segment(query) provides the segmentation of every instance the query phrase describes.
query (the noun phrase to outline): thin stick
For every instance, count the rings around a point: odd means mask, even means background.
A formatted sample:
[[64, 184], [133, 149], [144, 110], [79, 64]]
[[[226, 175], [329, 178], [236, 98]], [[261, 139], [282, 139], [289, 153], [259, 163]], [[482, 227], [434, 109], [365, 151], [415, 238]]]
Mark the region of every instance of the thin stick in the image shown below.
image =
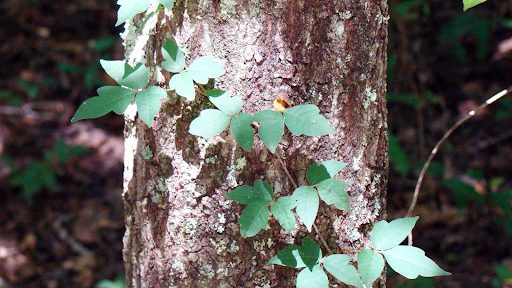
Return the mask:
[[[277, 159], [278, 159], [290, 182], [291, 182], [294, 187], [295, 190], [299, 187], [288, 170], [286, 165], [282, 159], [278, 154], [280, 149], [275, 153]], [[313, 223], [313, 227], [321, 242], [324, 246], [330, 255], [331, 253], [332, 255], [332, 251], [329, 247], [327, 243], [321, 234], [319, 229], [318, 228], [315, 223]]]
[[421, 171], [416, 184], [413, 197], [409, 209], [407, 213], [407, 217], [411, 216], [415, 208], [420, 191], [422, 183], [426, 174], [426, 172], [431, 163], [431, 162], [439, 150], [440, 146], [446, 141], [457, 128], [470, 119], [483, 109], [507, 95], [512, 91], [512, 86], [496, 94], [485, 101], [485, 102], [475, 109], [466, 114], [464, 117], [459, 120], [451, 127], [449, 129], [437, 143], [431, 152]]

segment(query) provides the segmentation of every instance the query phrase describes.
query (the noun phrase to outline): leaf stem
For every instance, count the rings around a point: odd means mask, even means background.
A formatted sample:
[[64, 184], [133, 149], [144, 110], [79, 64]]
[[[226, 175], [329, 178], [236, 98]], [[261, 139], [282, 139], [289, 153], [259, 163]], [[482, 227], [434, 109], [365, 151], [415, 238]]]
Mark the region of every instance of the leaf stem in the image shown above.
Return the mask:
[[[295, 189], [299, 188], [298, 187], [297, 183], [295, 181], [287, 168], [286, 164], [284, 162], [279, 154], [280, 150], [284, 156], [284, 152], [280, 148], [278, 145], [278, 148], [275, 154], [281, 165], [290, 182], [291, 182]], [[327, 243], [320, 232], [319, 228], [317, 227], [315, 223], [313, 223], [313, 227], [320, 240], [322, 244], [328, 252], [330, 254], [332, 254], [332, 250], [329, 247]]]
[[198, 86], [198, 91], [202, 96], [207, 97], [206, 91], [202, 85], [196, 84], [197, 88]]

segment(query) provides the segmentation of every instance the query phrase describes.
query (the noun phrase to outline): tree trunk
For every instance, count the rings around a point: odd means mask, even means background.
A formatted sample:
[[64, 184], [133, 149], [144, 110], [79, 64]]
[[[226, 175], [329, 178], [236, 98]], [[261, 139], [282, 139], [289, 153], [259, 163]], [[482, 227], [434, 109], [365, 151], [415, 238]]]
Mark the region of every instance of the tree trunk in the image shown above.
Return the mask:
[[[343, 253], [350, 253], [368, 244], [368, 232], [374, 222], [384, 216], [387, 175], [387, 134], [385, 94], [386, 52], [388, 11], [384, 0], [178, 0], [172, 14], [162, 10], [144, 23], [145, 15], [139, 15], [127, 24], [123, 36], [128, 62], [144, 61], [151, 69], [153, 83], [166, 82], [170, 75], [160, 73], [155, 66], [161, 62], [160, 48], [164, 41], [173, 35], [179, 46], [189, 53], [189, 60], [211, 53], [222, 60], [227, 72], [214, 86], [243, 97], [245, 112], [252, 113], [264, 109], [270, 109], [277, 93], [286, 92], [294, 104], [311, 103], [317, 105], [335, 130], [335, 134], [318, 138], [284, 136], [280, 155], [299, 184], [304, 183], [306, 168], [314, 161], [336, 159], [350, 164], [342, 171], [341, 178], [349, 183], [351, 212], [346, 213], [322, 204], [316, 222], [331, 249]], [[127, 287], [294, 287], [296, 269], [267, 265], [268, 260], [288, 243], [300, 243], [307, 232], [302, 228], [286, 234], [275, 220], [270, 222], [270, 227], [252, 238], [244, 239], [240, 236], [238, 220], [242, 207], [223, 196], [240, 184], [253, 184], [254, 179], [262, 179], [271, 184], [277, 195], [290, 195], [294, 189], [276, 158], [257, 140], [252, 152], [241, 151], [228, 131], [211, 139], [198, 138], [188, 133], [189, 124], [206, 104], [199, 101], [191, 103], [170, 94], [150, 130], [130, 113], [126, 114], [125, 143], [124, 199], [126, 222], [126, 233], [124, 239]], [[150, 11], [154, 10], [158, 1], [152, 0]], [[310, 237], [319, 238], [314, 232]]]

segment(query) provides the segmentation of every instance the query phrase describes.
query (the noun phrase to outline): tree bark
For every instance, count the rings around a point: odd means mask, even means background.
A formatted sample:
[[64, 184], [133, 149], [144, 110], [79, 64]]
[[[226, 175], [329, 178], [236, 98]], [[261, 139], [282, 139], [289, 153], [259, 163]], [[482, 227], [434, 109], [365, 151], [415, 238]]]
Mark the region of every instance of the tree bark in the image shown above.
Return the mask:
[[[368, 232], [374, 222], [384, 216], [387, 175], [387, 134], [385, 94], [386, 53], [388, 12], [386, 0], [178, 0], [172, 12], [162, 11], [144, 21], [145, 15], [139, 15], [127, 24], [123, 36], [128, 62], [143, 61], [152, 70], [152, 83], [166, 83], [170, 75], [155, 68], [161, 61], [160, 47], [169, 37], [174, 37], [191, 59], [211, 53], [222, 60], [227, 72], [214, 86], [243, 97], [245, 112], [251, 113], [270, 108], [277, 93], [286, 92], [294, 104], [311, 103], [317, 105], [335, 130], [335, 134], [318, 138], [285, 136], [279, 153], [296, 181], [304, 184], [306, 168], [314, 161], [336, 159], [350, 164], [342, 171], [341, 178], [348, 182], [351, 211], [346, 213], [321, 203], [316, 223], [331, 249], [340, 253], [350, 253], [368, 245]], [[208, 140], [188, 134], [189, 123], [209, 104], [205, 101], [188, 102], [170, 93], [150, 130], [130, 111], [126, 114], [125, 143], [124, 199], [126, 223], [124, 242], [127, 287], [294, 287], [296, 269], [267, 265], [268, 260], [288, 243], [300, 243], [307, 232], [299, 227], [291, 233], [284, 232], [275, 220], [254, 238], [244, 239], [240, 236], [238, 220], [242, 207], [223, 196], [241, 184], [252, 185], [255, 179], [262, 179], [271, 184], [277, 196], [292, 194], [293, 188], [276, 157], [257, 140], [253, 152], [244, 152], [236, 144], [228, 131]], [[155, 10], [158, 1], [152, 0], [150, 11]]]

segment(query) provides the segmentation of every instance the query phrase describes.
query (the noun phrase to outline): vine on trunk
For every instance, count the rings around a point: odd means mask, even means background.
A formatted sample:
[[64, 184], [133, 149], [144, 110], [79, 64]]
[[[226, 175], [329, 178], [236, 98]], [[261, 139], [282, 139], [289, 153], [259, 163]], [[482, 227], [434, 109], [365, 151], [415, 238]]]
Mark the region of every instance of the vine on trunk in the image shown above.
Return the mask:
[[[428, 277], [450, 275], [425, 255], [424, 250], [408, 245], [400, 245], [411, 232], [419, 217], [400, 218], [390, 222], [382, 220], [375, 224], [370, 235], [371, 245], [351, 255], [333, 254], [314, 223], [318, 213], [320, 200], [343, 211], [350, 211], [349, 195], [346, 191], [347, 183], [335, 177], [347, 164], [334, 160], [327, 160], [319, 164], [313, 163], [306, 171], [307, 185], [298, 187], [277, 152], [286, 128], [293, 136], [319, 137], [334, 133], [328, 121], [317, 106], [310, 104], [297, 105], [289, 107], [285, 99], [278, 98], [274, 103], [275, 110], [262, 110], [253, 115], [243, 112], [243, 102], [240, 96], [233, 96], [222, 90], [205, 88], [210, 81], [226, 73], [221, 63], [212, 56], [204, 56], [194, 60], [186, 68], [186, 57], [174, 40], [170, 39], [160, 48], [164, 60], [159, 67], [173, 74], [168, 84], [168, 91], [158, 86], [149, 85], [149, 71], [142, 62], [131, 66], [125, 61], [111, 61], [101, 60], [101, 64], [106, 73], [120, 85], [98, 88], [98, 96], [90, 98], [81, 104], [71, 122], [84, 119], [97, 118], [109, 113], [124, 114], [129, 105], [135, 104], [140, 119], [150, 128], [161, 106], [161, 101], [167, 97], [167, 92], [172, 91], [190, 101], [194, 101], [197, 94], [208, 99], [217, 109], [204, 109], [190, 124], [189, 132], [194, 135], [207, 138], [219, 135], [229, 127], [236, 141], [244, 151], [252, 151], [255, 133], [272, 154], [277, 156], [295, 189], [291, 194], [277, 198], [273, 193], [271, 185], [261, 180], [256, 180], [253, 186], [243, 185], [226, 194], [227, 198], [246, 206], [239, 218], [241, 236], [245, 238], [253, 237], [267, 227], [272, 215], [286, 232], [290, 232], [297, 227], [296, 214], [309, 233], [314, 228], [320, 241], [329, 255], [324, 256], [319, 244], [310, 238], [304, 238], [301, 245], [289, 245], [269, 260], [269, 264], [285, 266], [302, 270], [297, 274], [296, 287], [312, 287], [325, 288], [330, 287], [327, 272], [340, 282], [357, 287], [371, 287], [382, 273], [386, 262], [398, 273], [412, 280], [420, 276]], [[149, 7], [150, 0], [118, 0], [119, 8], [117, 26], [146, 11]], [[175, 0], [160, 0], [158, 7], [151, 15], [162, 9], [172, 9]]]

